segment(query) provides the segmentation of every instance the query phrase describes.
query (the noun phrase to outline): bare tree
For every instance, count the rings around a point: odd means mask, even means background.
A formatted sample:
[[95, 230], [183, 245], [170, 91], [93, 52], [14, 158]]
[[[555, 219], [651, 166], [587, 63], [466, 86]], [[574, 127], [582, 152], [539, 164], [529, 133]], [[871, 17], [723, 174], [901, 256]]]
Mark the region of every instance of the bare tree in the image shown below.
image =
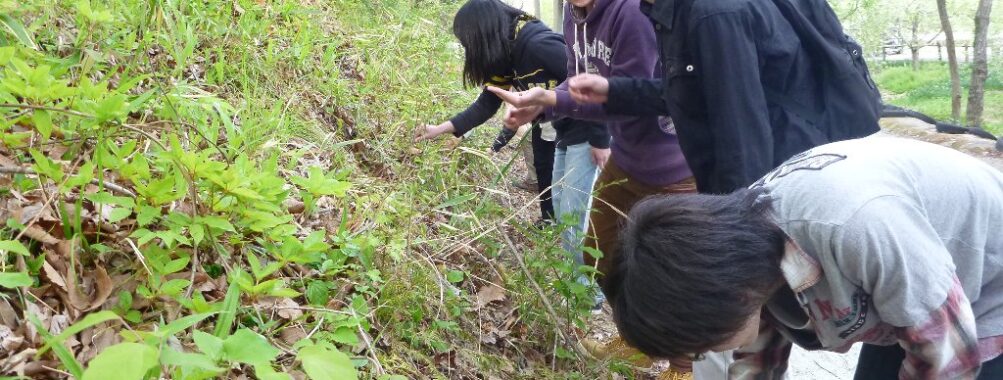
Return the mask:
[[563, 0], [553, 0], [554, 7], [555, 29], [559, 29], [563, 27], [564, 7]]
[[[919, 53], [921, 49], [931, 43], [939, 37], [939, 32], [928, 39], [924, 39], [923, 33], [931, 28], [930, 22], [931, 16], [930, 11], [925, 7], [926, 2], [918, 0], [912, 0], [904, 10], [905, 14], [906, 27], [895, 27], [894, 32], [898, 40], [906, 46], [911, 52], [913, 70], [918, 72], [920, 65], [920, 60]], [[902, 34], [903, 29], [907, 29], [909, 33], [908, 37]]]
[[948, 58], [951, 83], [951, 93], [952, 119], [956, 121], [960, 120], [961, 104], [962, 97], [961, 92], [960, 78], [953, 30], [948, 15], [946, 0], [937, 0], [938, 10], [942, 28], [945, 36], [948, 53]]
[[993, 0], [980, 0], [975, 16], [974, 55], [972, 63], [972, 73], [967, 106], [967, 122], [971, 127], [981, 127], [984, 104], [984, 87], [988, 74], [988, 59], [987, 54], [990, 17]]

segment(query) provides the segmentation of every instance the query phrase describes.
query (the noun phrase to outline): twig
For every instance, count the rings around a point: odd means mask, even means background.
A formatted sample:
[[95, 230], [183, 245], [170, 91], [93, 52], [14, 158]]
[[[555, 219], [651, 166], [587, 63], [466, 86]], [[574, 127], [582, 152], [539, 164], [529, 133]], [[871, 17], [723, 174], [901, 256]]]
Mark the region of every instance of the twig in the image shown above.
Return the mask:
[[[525, 263], [523, 256], [515, 246], [507, 234], [502, 234], [511, 251], [515, 256], [520, 267], [530, 284], [538, 294], [551, 317], [555, 321], [561, 321], [561, 320], [544, 292], [532, 275]], [[581, 347], [571, 340], [561, 328], [555, 329], [567, 345], [574, 348], [579, 354], [584, 356], [585, 354]]]
[[132, 240], [128, 238], [124, 239], [130, 246], [145, 269], [150, 276], [153, 277], [152, 271], [150, 269], [147, 265], [144, 257], [142, 253], [138, 248], [136, 244], [132, 242]]
[[[371, 358], [372, 358], [377, 374], [381, 376], [386, 374], [386, 373], [376, 354], [373, 344], [368, 334], [362, 329], [361, 324], [357, 324], [356, 326], [366, 345]], [[350, 310], [354, 318], [358, 318], [354, 308], [349, 307], [348, 309]]]
[[53, 372], [69, 377], [72, 377], [73, 375], [67, 372], [57, 369], [42, 365], [41, 368]]
[[165, 151], [170, 151], [170, 149], [164, 144], [155, 136], [146, 131], [139, 128], [135, 126], [128, 124], [117, 124], [120, 126], [127, 129], [134, 131], [143, 135], [155, 143], [159, 146]]
[[[136, 194], [126, 188], [109, 181], [104, 181], [93, 179], [89, 183], [96, 185], [102, 185], [112, 191], [124, 195], [135, 198]], [[0, 166], [0, 174], [14, 174], [39, 175], [34, 169], [17, 167], [6, 167]]]
[[310, 333], [307, 334], [306, 339], [308, 339], [312, 337], [320, 328], [323, 324], [325, 320], [325, 316], [321, 315], [320, 319], [313, 329], [312, 329]]
[[93, 118], [94, 116], [92, 115], [68, 109], [52, 107], [45, 106], [41, 106], [25, 104], [0, 104], [0, 108], [13, 108], [22, 109], [41, 110], [65, 113], [70, 115], [82, 117]]

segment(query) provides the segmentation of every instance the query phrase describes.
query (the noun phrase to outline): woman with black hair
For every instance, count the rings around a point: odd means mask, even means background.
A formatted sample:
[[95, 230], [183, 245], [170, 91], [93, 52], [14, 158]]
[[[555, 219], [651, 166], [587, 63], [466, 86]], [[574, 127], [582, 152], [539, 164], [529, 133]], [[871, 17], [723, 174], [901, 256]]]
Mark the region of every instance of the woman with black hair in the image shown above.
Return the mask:
[[[454, 19], [453, 32], [464, 49], [465, 60], [463, 72], [464, 84], [470, 86], [492, 86], [522, 90], [537, 87], [551, 89], [567, 77], [565, 43], [561, 35], [553, 32], [542, 23], [525, 13], [498, 0], [470, 0], [459, 9]], [[552, 220], [554, 216], [554, 204], [558, 203], [559, 214], [578, 211], [583, 221], [588, 206], [597, 171], [609, 156], [609, 136], [603, 124], [566, 119], [551, 122], [557, 133], [556, 141], [545, 141], [540, 124], [533, 125], [532, 136], [534, 163], [540, 194], [541, 215], [544, 220]], [[441, 124], [424, 126], [419, 132], [418, 140], [432, 139], [445, 133], [460, 137], [489, 120], [501, 106], [502, 100], [486, 89], [467, 109]], [[571, 156], [571, 152], [584, 152], [584, 162], [575, 166], [574, 170], [564, 170], [568, 164], [579, 163], [583, 160]], [[559, 194], [556, 202], [551, 201], [552, 178], [556, 171], [559, 177], [553, 191]], [[567, 207], [559, 204], [563, 197], [562, 192], [575, 199]], [[492, 149], [499, 150], [506, 140], [504, 131]], [[558, 164], [555, 170], [555, 147], [558, 151]], [[574, 186], [568, 191], [560, 191], [569, 186]]]

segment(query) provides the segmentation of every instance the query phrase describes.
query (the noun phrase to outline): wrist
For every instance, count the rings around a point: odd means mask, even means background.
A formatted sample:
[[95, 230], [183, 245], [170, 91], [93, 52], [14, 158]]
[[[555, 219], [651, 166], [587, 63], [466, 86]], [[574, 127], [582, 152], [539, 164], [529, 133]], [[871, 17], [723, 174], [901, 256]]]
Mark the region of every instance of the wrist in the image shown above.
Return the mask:
[[440, 134], [447, 133], [453, 133], [455, 132], [455, 128], [451, 121], [448, 121], [444, 123], [437, 126], [438, 131], [436, 131]]
[[544, 96], [544, 106], [548, 107], [552, 107], [556, 106], [557, 102], [557, 96], [555, 91], [551, 90], [546, 90]]

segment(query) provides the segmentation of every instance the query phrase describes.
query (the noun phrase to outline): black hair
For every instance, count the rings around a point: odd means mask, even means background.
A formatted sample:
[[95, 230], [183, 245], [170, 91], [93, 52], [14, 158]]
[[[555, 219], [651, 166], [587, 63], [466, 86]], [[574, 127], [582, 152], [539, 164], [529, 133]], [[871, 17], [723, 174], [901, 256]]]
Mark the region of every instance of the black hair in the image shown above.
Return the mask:
[[616, 324], [625, 341], [651, 357], [670, 358], [703, 353], [731, 339], [764, 304], [783, 282], [780, 264], [787, 235], [769, 218], [770, 202], [764, 190], [743, 190], [727, 195], [676, 195], [652, 197], [639, 202], [629, 214], [627, 223], [622, 232], [620, 247], [604, 289], [610, 299]]
[[496, 0], [469, 0], [458, 11], [453, 22], [453, 33], [464, 49], [465, 57], [463, 73], [464, 85], [475, 87], [480, 86], [489, 81], [493, 75], [499, 75], [507, 71], [510, 65], [510, 54], [516, 19], [527, 16], [525, 12]]

